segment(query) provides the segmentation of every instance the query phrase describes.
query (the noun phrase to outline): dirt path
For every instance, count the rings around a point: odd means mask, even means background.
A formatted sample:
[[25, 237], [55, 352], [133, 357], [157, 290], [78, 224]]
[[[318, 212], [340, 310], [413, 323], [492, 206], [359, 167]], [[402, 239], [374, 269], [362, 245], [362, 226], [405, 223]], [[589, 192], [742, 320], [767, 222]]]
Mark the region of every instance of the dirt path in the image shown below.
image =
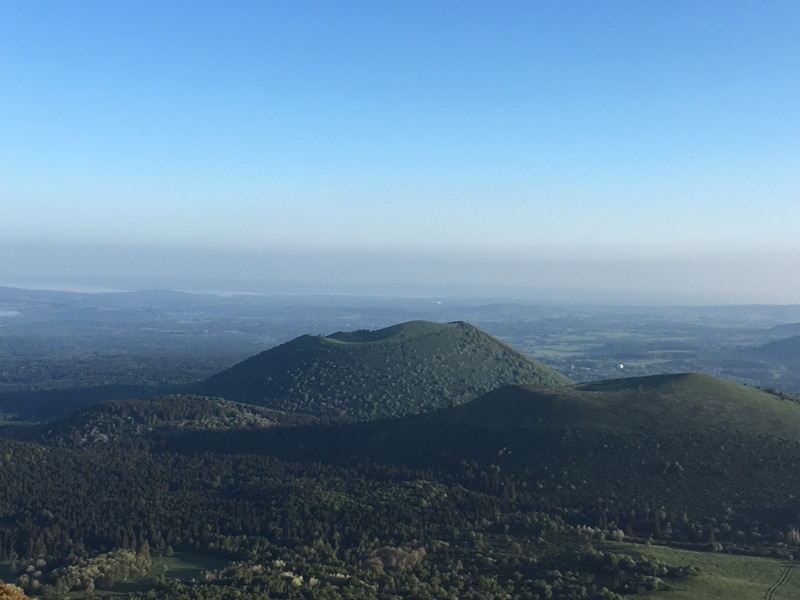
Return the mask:
[[786, 566], [778, 579], [767, 592], [763, 600], [772, 600], [777, 592], [785, 585], [796, 566], [796, 562], [794, 558], [786, 564]]

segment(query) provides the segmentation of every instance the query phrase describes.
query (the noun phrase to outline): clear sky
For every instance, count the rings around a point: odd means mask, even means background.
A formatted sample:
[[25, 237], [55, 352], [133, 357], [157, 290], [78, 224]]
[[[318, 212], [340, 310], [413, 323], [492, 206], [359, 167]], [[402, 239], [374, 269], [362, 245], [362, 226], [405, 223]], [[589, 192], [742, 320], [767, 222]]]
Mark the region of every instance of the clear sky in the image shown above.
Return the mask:
[[223, 281], [264, 286], [273, 281], [342, 286], [355, 292], [391, 284], [457, 284], [616, 291], [712, 301], [800, 303], [800, 1], [410, 1], [72, 1], [6, 0], [0, 4], [0, 283], [55, 280], [197, 281]]

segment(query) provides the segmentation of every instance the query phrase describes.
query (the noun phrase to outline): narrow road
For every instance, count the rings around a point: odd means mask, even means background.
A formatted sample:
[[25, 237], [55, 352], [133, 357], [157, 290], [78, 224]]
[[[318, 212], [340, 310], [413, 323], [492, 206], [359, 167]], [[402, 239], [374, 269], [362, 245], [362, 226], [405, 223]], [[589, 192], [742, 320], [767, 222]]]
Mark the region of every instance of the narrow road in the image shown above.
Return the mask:
[[787, 582], [792, 572], [796, 566], [796, 562], [793, 557], [792, 560], [787, 563], [783, 571], [778, 579], [767, 592], [763, 600], [773, 600], [775, 595]]

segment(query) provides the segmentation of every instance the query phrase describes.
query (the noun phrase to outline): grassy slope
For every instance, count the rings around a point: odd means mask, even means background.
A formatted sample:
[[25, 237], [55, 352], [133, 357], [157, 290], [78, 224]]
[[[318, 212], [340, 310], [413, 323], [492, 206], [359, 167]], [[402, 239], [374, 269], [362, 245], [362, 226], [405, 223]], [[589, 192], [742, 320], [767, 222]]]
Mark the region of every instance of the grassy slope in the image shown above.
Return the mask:
[[[652, 557], [672, 565], [691, 565], [700, 568], [700, 573], [695, 577], [683, 581], [673, 590], [651, 594], [650, 598], [661, 600], [763, 600], [779, 581], [789, 565], [789, 561], [772, 558], [690, 551], [654, 545], [646, 546], [632, 544], [610, 545], [610, 548], [621, 546], [626, 550]], [[776, 588], [771, 597], [774, 600], [793, 600], [800, 597], [800, 573], [794, 566], [782, 586]]]
[[306, 335], [253, 357], [205, 381], [199, 388], [200, 393], [266, 406], [280, 410], [326, 415], [347, 415], [361, 420], [412, 414], [463, 403], [499, 386], [511, 383], [528, 383], [544, 385], [570, 385], [569, 379], [542, 365], [466, 323], [439, 324], [422, 321], [414, 321], [378, 331], [339, 332], [326, 337]]

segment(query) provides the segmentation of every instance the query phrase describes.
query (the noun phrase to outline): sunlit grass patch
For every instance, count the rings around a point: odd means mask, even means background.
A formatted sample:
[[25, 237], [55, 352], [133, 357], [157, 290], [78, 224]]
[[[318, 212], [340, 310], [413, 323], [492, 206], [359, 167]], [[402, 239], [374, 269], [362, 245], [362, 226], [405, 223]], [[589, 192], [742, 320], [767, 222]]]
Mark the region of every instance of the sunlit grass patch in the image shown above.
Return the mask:
[[676, 584], [674, 590], [655, 593], [650, 598], [677, 600], [760, 600], [766, 598], [773, 600], [793, 600], [800, 597], [800, 575], [794, 562], [784, 559], [725, 554], [719, 553], [691, 551], [661, 546], [645, 546], [633, 544], [623, 544], [625, 548], [676, 566], [687, 565], [699, 568], [699, 573]]

